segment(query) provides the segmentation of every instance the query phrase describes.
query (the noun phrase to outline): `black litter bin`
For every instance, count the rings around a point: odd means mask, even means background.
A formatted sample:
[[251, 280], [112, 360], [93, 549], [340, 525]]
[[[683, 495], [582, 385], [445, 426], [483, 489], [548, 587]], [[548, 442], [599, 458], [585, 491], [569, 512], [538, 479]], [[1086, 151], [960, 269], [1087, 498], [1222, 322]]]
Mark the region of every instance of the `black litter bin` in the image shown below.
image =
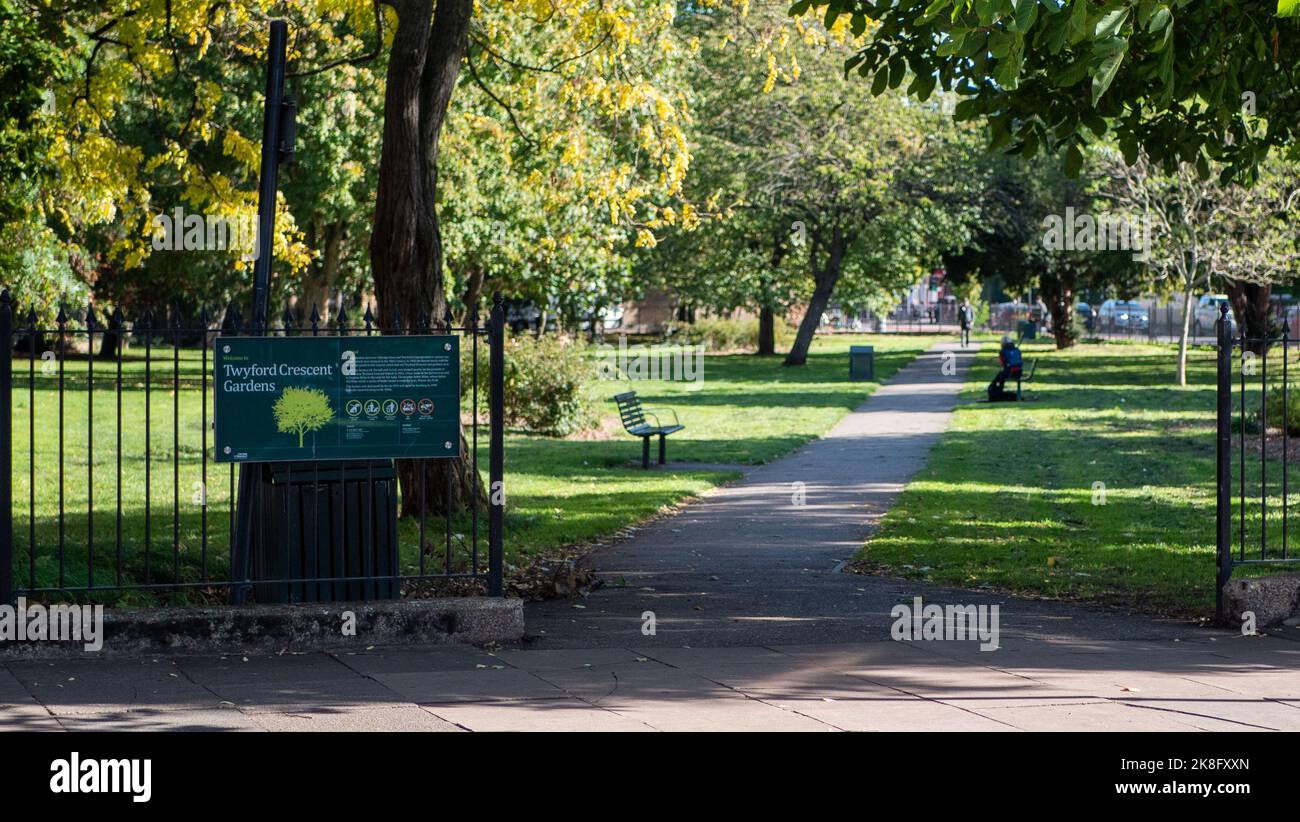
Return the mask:
[[874, 381], [874, 346], [867, 346], [855, 345], [850, 347], [849, 367], [850, 365], [850, 381]]
[[400, 595], [397, 580], [374, 578], [397, 575], [399, 569], [397, 527], [397, 480], [392, 460], [277, 463], [261, 465], [256, 502], [251, 564], [254, 595], [258, 602], [314, 602], [395, 599]]

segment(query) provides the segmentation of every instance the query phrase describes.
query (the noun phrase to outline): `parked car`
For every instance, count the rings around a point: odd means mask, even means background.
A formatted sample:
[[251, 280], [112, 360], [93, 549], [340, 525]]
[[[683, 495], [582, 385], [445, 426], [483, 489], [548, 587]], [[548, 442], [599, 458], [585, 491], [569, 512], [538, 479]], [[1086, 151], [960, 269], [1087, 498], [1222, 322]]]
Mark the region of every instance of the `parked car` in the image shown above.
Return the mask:
[[1233, 315], [1228, 297], [1221, 294], [1207, 294], [1200, 297], [1194, 310], [1193, 321], [1193, 336], [1202, 336], [1214, 333], [1215, 325], [1220, 315], [1220, 305], [1229, 304], [1229, 311], [1227, 316], [1231, 319]]
[[1119, 329], [1137, 331], [1146, 331], [1149, 326], [1149, 312], [1145, 307], [1134, 301], [1130, 301], [1110, 299], [1103, 302], [1098, 311], [1098, 319], [1100, 326], [1104, 329]]
[[1085, 329], [1090, 332], [1094, 330], [1096, 317], [1096, 310], [1091, 307], [1088, 303], [1080, 302], [1075, 304], [1075, 314], [1079, 317], [1080, 321]]

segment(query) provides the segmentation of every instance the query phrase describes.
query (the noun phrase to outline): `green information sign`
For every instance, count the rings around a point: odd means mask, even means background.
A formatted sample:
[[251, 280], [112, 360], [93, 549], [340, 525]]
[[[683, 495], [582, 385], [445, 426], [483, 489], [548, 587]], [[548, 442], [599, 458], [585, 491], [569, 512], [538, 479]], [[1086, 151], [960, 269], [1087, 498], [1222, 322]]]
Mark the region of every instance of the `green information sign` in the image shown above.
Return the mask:
[[459, 338], [454, 335], [427, 336], [319, 337], [219, 337], [214, 358], [214, 435], [217, 462], [439, 457], [458, 457], [460, 449], [459, 392]]

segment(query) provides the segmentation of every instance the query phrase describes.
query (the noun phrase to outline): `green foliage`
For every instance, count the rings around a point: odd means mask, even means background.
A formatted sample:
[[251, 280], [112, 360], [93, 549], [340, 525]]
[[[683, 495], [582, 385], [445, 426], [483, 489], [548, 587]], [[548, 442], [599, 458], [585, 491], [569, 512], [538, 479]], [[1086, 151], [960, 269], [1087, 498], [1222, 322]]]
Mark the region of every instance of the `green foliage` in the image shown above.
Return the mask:
[[49, 95], [48, 84], [65, 71], [66, 57], [55, 44], [41, 37], [41, 29], [28, 10], [21, 8], [15, 0], [0, 0], [0, 87], [5, 91], [0, 97], [0, 225], [19, 218], [31, 209], [36, 180], [50, 173], [42, 156], [48, 147], [49, 135], [42, 123], [47, 114], [41, 114]]
[[83, 308], [89, 301], [89, 289], [69, 265], [66, 248], [56, 241], [52, 232], [29, 221], [17, 221], [0, 227], [0, 284], [11, 291], [21, 319], [30, 311], [35, 312], [38, 324], [51, 327], [62, 303], [70, 308]]
[[[646, 279], [659, 279], [688, 303], [724, 311], [743, 306], [783, 309], [830, 297], [847, 310], [888, 303], [938, 261], [942, 249], [965, 242], [979, 189], [969, 161], [979, 139], [972, 128], [954, 125], [937, 104], [916, 105], [897, 90], [876, 98], [856, 94], [840, 68], [858, 42], [845, 31], [828, 31], [814, 21], [794, 32], [771, 4], [754, 4], [745, 19], [725, 14], [696, 15], [679, 24], [704, 45], [691, 83], [697, 97], [691, 189], [696, 198], [714, 202], [720, 219], [685, 237], [670, 237], [645, 265]], [[790, 67], [756, 66], [750, 44], [788, 40]]]
[[[1281, 429], [1284, 425], [1288, 436], [1300, 436], [1300, 385], [1292, 381], [1285, 392], [1280, 384], [1270, 388], [1264, 402], [1268, 423], [1271, 428]], [[1256, 427], [1259, 419], [1255, 419]]]
[[287, 387], [273, 405], [272, 412], [279, 432], [297, 434], [299, 448], [303, 447], [303, 438], [306, 433], [320, 430], [335, 416], [327, 395], [320, 389], [292, 387]]
[[[992, 147], [1027, 155], [1067, 145], [1069, 168], [1078, 168], [1081, 147], [1108, 133], [1131, 160], [1141, 148], [1167, 169], [1181, 162], [1197, 164], [1204, 176], [1212, 159], [1224, 164], [1226, 176], [1249, 178], [1270, 149], [1293, 144], [1300, 133], [1300, 91], [1292, 81], [1290, 68], [1300, 62], [1300, 19], [1291, 0], [1278, 3], [1279, 18], [1236, 0], [1171, 0], [1167, 2], [1116, 0], [1047, 3], [1034, 0], [937, 0], [926, 2], [868, 4], [876, 25], [870, 39], [844, 66], [873, 82], [862, 89], [876, 95], [897, 86], [904, 65], [916, 78], [907, 93], [925, 101], [937, 86], [962, 96], [954, 112], [958, 121], [986, 117]], [[827, 25], [862, 12], [860, 0], [798, 0], [790, 10], [795, 16], [815, 12]]]
[[584, 389], [595, 377], [595, 367], [584, 344], [558, 335], [544, 335], [539, 338], [528, 336], [513, 337], [507, 340], [505, 351], [505, 417], [508, 425], [533, 433], [551, 436], [564, 436], [592, 428], [598, 421], [594, 408]]
[[[690, 345], [703, 345], [708, 351], [730, 351], [758, 348], [759, 324], [758, 319], [706, 318], [687, 324], [672, 324], [667, 331], [669, 342]], [[794, 337], [794, 330], [785, 322], [779, 318], [774, 321], [774, 335], [776, 348], [788, 347]]]

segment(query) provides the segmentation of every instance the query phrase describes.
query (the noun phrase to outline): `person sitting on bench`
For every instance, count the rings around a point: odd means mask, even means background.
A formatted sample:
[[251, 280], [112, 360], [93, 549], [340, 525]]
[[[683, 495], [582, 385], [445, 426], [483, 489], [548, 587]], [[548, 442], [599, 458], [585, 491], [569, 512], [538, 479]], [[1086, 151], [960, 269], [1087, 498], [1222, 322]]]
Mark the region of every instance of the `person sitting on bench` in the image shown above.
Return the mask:
[[1020, 350], [1009, 335], [1004, 335], [998, 357], [1000, 370], [988, 387], [989, 401], [1013, 400], [1017, 398], [1016, 392], [1005, 390], [1005, 384], [1008, 379], [1016, 379], [1020, 377], [1023, 365], [1023, 358]]

